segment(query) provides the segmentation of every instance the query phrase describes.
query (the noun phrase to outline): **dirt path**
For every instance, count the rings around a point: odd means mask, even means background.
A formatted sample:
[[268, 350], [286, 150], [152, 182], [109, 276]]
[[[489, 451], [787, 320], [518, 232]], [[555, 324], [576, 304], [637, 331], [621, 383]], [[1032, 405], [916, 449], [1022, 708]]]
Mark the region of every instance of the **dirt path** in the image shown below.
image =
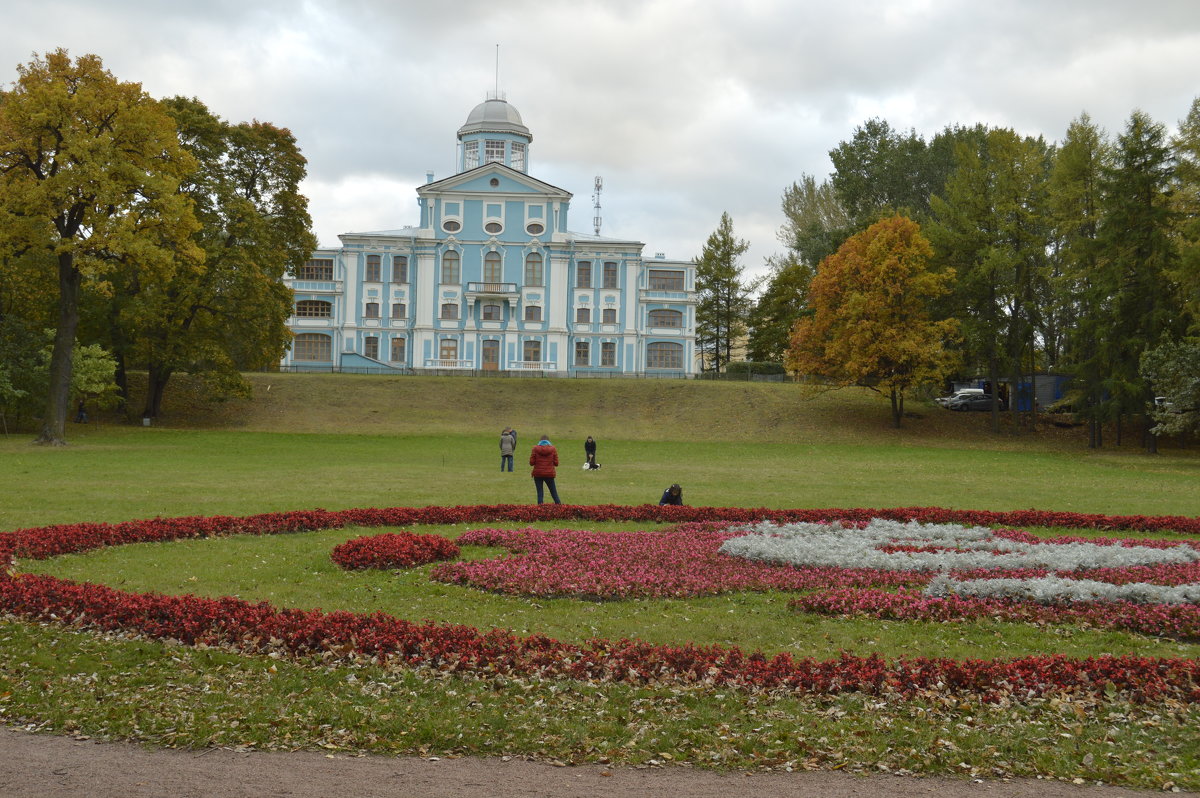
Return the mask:
[[758, 798], [911, 798], [934, 796], [941, 798], [1145, 798], [1152, 793], [1107, 786], [1082, 786], [1035, 780], [973, 782], [964, 780], [856, 775], [838, 772], [749, 774], [721, 774], [679, 767], [661, 769], [611, 768], [600, 766], [561, 767], [512, 759], [434, 759], [328, 756], [318, 753], [242, 753], [220, 749], [197, 751], [147, 750], [132, 744], [85, 741], [0, 727], [0, 795], [9, 798], [250, 798], [282, 796], [293, 798], [394, 798], [412, 796], [427, 798], [508, 798], [518, 796], [565, 798], [627, 798], [664, 795], [673, 798], [730, 798], [746, 794]]

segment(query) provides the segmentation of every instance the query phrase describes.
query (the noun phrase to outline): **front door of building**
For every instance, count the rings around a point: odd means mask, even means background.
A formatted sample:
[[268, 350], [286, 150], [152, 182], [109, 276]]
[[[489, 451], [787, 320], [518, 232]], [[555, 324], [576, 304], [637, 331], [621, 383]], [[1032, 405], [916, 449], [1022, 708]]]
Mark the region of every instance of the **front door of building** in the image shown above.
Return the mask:
[[500, 342], [495, 340], [484, 340], [482, 344], [481, 354], [482, 358], [482, 369], [485, 371], [497, 371], [499, 364]]

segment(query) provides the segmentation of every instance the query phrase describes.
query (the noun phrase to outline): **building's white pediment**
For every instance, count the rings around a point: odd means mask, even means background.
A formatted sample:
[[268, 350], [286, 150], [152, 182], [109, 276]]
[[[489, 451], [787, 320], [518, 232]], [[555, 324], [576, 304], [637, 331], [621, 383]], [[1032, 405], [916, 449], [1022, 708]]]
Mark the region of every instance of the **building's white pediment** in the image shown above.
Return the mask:
[[568, 201], [573, 196], [570, 192], [539, 180], [500, 163], [488, 163], [439, 181], [426, 184], [418, 188], [418, 195], [422, 197], [435, 196], [451, 193], [537, 194], [560, 200]]

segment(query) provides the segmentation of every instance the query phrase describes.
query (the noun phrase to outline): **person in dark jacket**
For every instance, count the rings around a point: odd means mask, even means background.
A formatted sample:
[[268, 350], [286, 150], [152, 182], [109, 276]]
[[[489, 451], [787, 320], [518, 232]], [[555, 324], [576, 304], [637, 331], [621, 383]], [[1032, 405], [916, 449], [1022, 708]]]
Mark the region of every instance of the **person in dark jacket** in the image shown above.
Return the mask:
[[510, 428], [506, 428], [501, 434], [499, 443], [501, 456], [501, 463], [500, 470], [505, 472], [507, 464], [507, 471], [513, 472], [514, 458], [513, 456], [516, 444], [514, 432]]
[[536, 488], [538, 504], [544, 504], [544, 487], [548, 487], [552, 498], [555, 504], [561, 504], [556, 488], [556, 467], [560, 464], [556, 449], [544, 434], [537, 445], [532, 448], [529, 463], [532, 468], [532, 475]]
[[683, 506], [682, 491], [680, 484], [672, 484], [669, 488], [664, 491], [659, 503], [660, 506], [666, 505]]
[[600, 465], [596, 461], [596, 443], [593, 437], [589, 435], [585, 441], [584, 445], [585, 449], [586, 461], [589, 470], [599, 469]]

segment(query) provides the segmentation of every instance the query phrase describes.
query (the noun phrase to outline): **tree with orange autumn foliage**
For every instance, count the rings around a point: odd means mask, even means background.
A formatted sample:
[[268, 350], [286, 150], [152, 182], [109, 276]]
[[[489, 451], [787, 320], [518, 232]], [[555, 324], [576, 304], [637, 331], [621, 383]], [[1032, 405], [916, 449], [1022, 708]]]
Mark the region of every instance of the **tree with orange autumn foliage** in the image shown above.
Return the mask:
[[793, 328], [786, 360], [788, 368], [794, 372], [823, 377], [835, 387], [854, 385], [867, 387], [890, 398], [893, 424], [901, 427], [905, 394], [916, 386], [940, 382], [956, 365], [957, 357], [946, 345], [957, 338], [958, 323], [955, 319], [935, 320], [930, 316], [930, 303], [949, 292], [953, 270], [937, 273], [928, 270], [933, 250], [915, 222], [899, 215], [881, 220], [845, 242], [836, 253], [821, 261], [810, 287], [809, 304], [813, 315], [800, 319]]

